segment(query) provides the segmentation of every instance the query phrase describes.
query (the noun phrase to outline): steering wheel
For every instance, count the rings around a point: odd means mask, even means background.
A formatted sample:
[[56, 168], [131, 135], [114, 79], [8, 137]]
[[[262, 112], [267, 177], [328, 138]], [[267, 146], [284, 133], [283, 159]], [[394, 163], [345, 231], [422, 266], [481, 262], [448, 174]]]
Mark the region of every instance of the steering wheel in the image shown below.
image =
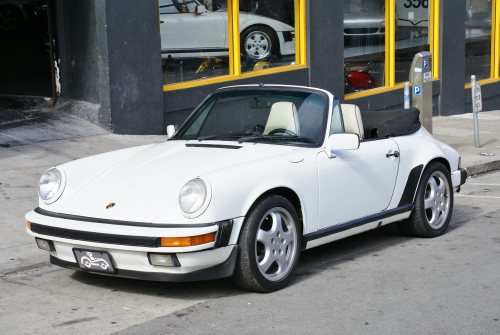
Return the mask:
[[269, 132], [268, 135], [273, 135], [277, 133], [281, 133], [285, 135], [292, 136], [296, 136], [296, 133], [295, 133], [290, 130], [283, 128], [276, 128]]

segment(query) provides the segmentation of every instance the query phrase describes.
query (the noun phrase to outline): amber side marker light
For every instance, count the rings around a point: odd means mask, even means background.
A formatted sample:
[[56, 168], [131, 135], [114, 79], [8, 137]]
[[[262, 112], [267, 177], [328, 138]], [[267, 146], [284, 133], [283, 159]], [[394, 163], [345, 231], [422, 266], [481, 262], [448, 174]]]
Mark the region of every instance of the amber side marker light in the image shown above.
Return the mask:
[[458, 162], [458, 168], [461, 168], [461, 157], [459, 157]]
[[33, 224], [29, 221], [27, 221], [27, 227], [30, 231], [31, 229], [31, 224]]
[[207, 234], [195, 236], [185, 237], [165, 237], [161, 238], [160, 243], [160, 247], [186, 247], [199, 245], [214, 242], [215, 238], [216, 232], [212, 232]]

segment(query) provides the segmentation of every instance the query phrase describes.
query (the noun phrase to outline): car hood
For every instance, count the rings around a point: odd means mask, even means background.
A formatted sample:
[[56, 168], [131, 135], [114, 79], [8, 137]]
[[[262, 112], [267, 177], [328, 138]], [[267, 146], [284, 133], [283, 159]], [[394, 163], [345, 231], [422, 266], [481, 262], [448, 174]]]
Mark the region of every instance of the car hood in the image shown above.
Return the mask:
[[[117, 220], [141, 222], [152, 222], [165, 211], [175, 211], [179, 213], [178, 196], [181, 189], [189, 180], [217, 170], [268, 158], [292, 151], [297, 147], [254, 143], [243, 143], [216, 141], [168, 141], [161, 144], [150, 146], [130, 154], [125, 150], [121, 158], [115, 159], [115, 163], [111, 166], [102, 165], [101, 172], [89, 174], [86, 181], [78, 172], [82, 170], [82, 166], [77, 161], [61, 167], [66, 173], [67, 185], [63, 197], [54, 203], [59, 213], [89, 217]], [[89, 165], [89, 170], [101, 165], [98, 160]], [[52, 205], [41, 206], [48, 210], [55, 210]], [[71, 183], [78, 183], [81, 187], [71, 187]], [[99, 159], [106, 162], [106, 154]], [[108, 209], [106, 207], [112, 203], [116, 205]], [[237, 177], [236, 171], [232, 176]]]

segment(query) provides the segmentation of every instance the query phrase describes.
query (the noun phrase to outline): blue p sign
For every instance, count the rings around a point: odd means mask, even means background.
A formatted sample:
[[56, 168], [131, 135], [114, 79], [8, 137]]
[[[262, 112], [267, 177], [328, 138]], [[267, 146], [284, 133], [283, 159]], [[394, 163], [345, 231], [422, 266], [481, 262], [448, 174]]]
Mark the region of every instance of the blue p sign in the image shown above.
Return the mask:
[[416, 95], [421, 95], [421, 87], [419, 86], [414, 86], [414, 89], [413, 94]]
[[428, 61], [429, 60], [425, 59], [423, 61], [423, 68], [428, 68], [428, 64], [429, 66], [428, 62]]

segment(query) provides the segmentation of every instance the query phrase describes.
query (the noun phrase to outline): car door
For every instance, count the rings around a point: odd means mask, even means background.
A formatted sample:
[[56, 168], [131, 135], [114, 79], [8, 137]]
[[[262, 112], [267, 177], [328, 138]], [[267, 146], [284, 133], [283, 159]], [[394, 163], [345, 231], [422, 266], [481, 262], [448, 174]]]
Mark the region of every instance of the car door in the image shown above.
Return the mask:
[[361, 142], [358, 150], [344, 150], [335, 152], [336, 158], [329, 158], [324, 151], [318, 153], [317, 158], [319, 181], [319, 229], [336, 225], [381, 212], [387, 208], [391, 200], [395, 185], [399, 164], [400, 157], [386, 156], [399, 150], [397, 143], [389, 138]]
[[174, 52], [173, 57], [176, 52], [187, 50], [199, 52], [212, 52], [227, 49], [227, 17], [221, 12], [208, 12], [204, 14], [196, 14], [196, 8], [198, 3], [191, 0], [161, 0], [160, 5], [160, 18], [161, 44], [162, 52]]

